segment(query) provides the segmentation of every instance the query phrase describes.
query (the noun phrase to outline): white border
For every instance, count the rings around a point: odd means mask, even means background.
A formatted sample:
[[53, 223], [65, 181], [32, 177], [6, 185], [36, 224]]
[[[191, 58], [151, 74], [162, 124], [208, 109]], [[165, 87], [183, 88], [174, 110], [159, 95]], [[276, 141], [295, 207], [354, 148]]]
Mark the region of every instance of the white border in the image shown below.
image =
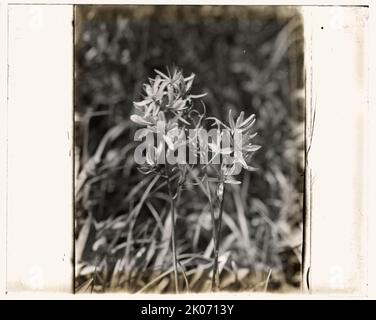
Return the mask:
[[8, 77], [7, 183], [7, 246], [6, 250], [7, 270], [7, 292], [14, 292], [29, 290], [38, 290], [67, 292], [71, 290], [73, 274], [72, 264], [73, 232], [73, 163], [72, 159], [73, 66], [73, 9], [72, 5], [54, 6], [37, 5], [33, 6], [12, 5], [8, 7], [9, 34], [8, 59], [9, 68]]
[[365, 114], [367, 106], [368, 85], [367, 64], [367, 32], [368, 12], [367, 8], [337, 7], [326, 8], [318, 7], [305, 8], [309, 14], [306, 21], [311, 28], [310, 72], [311, 94], [308, 104], [315, 113], [315, 121], [310, 151], [308, 157], [308, 165], [311, 172], [310, 181], [312, 194], [311, 205], [311, 267], [310, 278], [313, 293], [322, 292], [346, 292], [350, 294], [365, 295], [365, 247], [366, 231], [363, 195], [364, 167], [364, 150], [366, 122]]
[[[376, 134], [375, 125], [375, 93], [370, 90], [369, 95], [369, 107], [364, 109], [365, 115], [370, 116], [364, 118], [364, 129], [370, 133], [368, 138], [366, 138], [365, 145], [368, 146], [367, 151], [367, 156], [364, 161], [364, 170], [367, 174], [364, 178], [363, 183], [366, 197], [365, 202], [364, 213], [368, 213], [367, 224], [368, 230], [375, 225], [375, 217], [369, 213], [375, 212], [376, 207], [374, 198], [371, 194], [376, 194], [375, 183], [371, 177], [371, 173], [375, 174], [375, 157], [374, 146]], [[4, 263], [3, 264], [5, 255], [4, 250], [7, 239], [6, 232], [6, 219], [7, 193], [7, 173], [6, 150], [2, 147], [0, 155], [0, 200], [2, 200], [0, 204], [1, 213], [0, 218], [0, 250], [0, 274], [0, 280], [5, 278], [6, 267]], [[0, 68], [0, 82], [1, 86], [0, 97], [1, 106], [0, 113], [0, 146], [6, 146], [7, 137], [7, 118], [8, 117], [6, 104], [7, 98], [6, 94], [7, 90], [7, 73], [3, 71], [7, 69], [6, 62], [2, 58]], [[356, 5], [365, 4], [370, 6], [370, 28], [375, 29], [375, 22], [373, 17], [375, 16], [375, 7], [371, 1], [317, 1], [313, 2], [301, 1], [290, 1], [286, 2], [278, 1], [255, 1], [251, 2], [245, 1], [237, 1], [236, 4], [288, 4], [299, 5], [303, 4], [346, 5]], [[376, 297], [375, 275], [371, 270], [376, 270], [375, 265], [375, 250], [367, 250], [368, 258], [362, 266], [368, 266], [368, 281], [364, 280], [367, 284], [368, 288], [368, 296]], [[4, 17], [7, 17], [7, 4], [3, 2], [0, 5], [0, 22], [1, 56], [7, 52], [6, 41], [3, 40], [7, 38], [7, 25]], [[48, 1], [48, 3], [54, 4], [93, 3], [101, 3], [101, 1]], [[375, 76], [375, 63], [369, 58], [370, 83], [374, 84]], [[338, 292], [330, 296], [320, 294], [312, 296], [299, 295], [298, 297], [303, 299], [311, 298], [344, 296]], [[131, 3], [177, 4], [177, 1], [144, 1], [140, 2], [134, 1]], [[373, 248], [372, 244], [376, 243], [375, 235], [371, 232], [367, 232], [369, 236], [367, 248]], [[369, 42], [369, 48], [367, 57], [375, 56], [375, 50], [374, 43]], [[25, 294], [17, 294], [17, 297], [28, 297], [31, 293], [34, 298], [45, 296], [30, 292]], [[290, 298], [295, 297], [295, 295], [266, 295], [270, 298]], [[250, 295], [231, 294], [231, 298], [240, 299], [250, 297]], [[107, 294], [105, 298], [117, 297], [118, 298], [125, 298], [129, 295], [117, 295]], [[97, 299], [99, 296], [74, 296], [74, 298], [92, 298]], [[47, 1], [22, 1], [23, 3], [47, 3]], [[202, 1], [188, 1], [184, 4], [202, 4]], [[4, 282], [0, 281], [0, 288], [1, 292], [5, 292]], [[334, 232], [340, 231], [341, 226], [332, 226]], [[132, 299], [141, 299], [146, 296], [141, 295], [137, 296], [132, 295]], [[203, 299], [214, 296], [201, 295], [197, 298]], [[19, 4], [22, 2], [10, 0], [9, 4]], [[264, 297], [264, 295], [256, 295], [252, 294], [252, 298]], [[123, 1], [112, 1], [107, 3], [126, 3]], [[60, 294], [54, 295], [49, 295], [49, 297], [66, 296]], [[219, 4], [233, 4], [235, 3], [227, 1]], [[338, 58], [343, 58], [343, 53], [338, 55]], [[6, 296], [7, 297], [14, 297], [14, 293]], [[217, 298], [223, 297], [223, 294], [218, 294]], [[148, 299], [156, 296], [147, 295]], [[72, 294], [65, 297], [73, 298]], [[22, 201], [23, 197], [20, 195], [19, 199]], [[341, 186], [338, 180], [336, 185]], [[225, 298], [229, 298], [225, 293]], [[364, 219], [362, 223], [367, 222]], [[317, 234], [320, 235], [320, 229]], [[169, 296], [162, 296], [166, 298]]]

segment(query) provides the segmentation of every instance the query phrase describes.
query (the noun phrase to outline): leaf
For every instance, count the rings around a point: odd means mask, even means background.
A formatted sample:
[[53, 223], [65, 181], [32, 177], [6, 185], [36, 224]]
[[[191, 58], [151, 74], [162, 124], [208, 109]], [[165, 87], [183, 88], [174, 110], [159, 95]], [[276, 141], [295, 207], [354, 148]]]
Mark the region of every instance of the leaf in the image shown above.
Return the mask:
[[127, 224], [127, 221], [117, 221], [112, 225], [112, 229], [115, 230], [123, 229]]
[[[174, 267], [170, 267], [169, 269], [158, 276], [152, 280], [139, 290], [135, 293], [141, 293], [151, 286], [152, 285], [165, 277], [174, 271]], [[187, 264], [195, 258], [193, 257], [183, 261], [179, 264], [183, 265]]]
[[101, 246], [106, 245], [107, 242], [105, 237], [103, 236], [101, 237], [94, 243], [92, 247], [93, 251], [97, 251]]
[[[163, 233], [163, 225], [159, 214], [150, 201], [147, 201], [146, 204], [153, 216], [156, 221], [157, 225], [160, 230], [161, 233]], [[154, 239], [153, 240], [154, 242]]]
[[91, 285], [94, 280], [92, 277], [86, 281], [74, 291], [77, 293], [81, 293], [88, 292], [90, 287], [91, 287]]
[[78, 238], [75, 245], [75, 250], [76, 262], [78, 262], [82, 260], [83, 254], [87, 245], [88, 238], [93, 226], [91, 216], [89, 216], [86, 220], [83, 226], [80, 231]]

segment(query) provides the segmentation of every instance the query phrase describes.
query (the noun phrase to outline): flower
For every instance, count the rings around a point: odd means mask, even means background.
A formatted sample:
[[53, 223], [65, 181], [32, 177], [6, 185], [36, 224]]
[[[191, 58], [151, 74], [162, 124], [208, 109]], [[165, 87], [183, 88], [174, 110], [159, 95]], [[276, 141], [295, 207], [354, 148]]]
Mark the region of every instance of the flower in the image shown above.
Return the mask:
[[[160, 146], [156, 149], [151, 149], [151, 154], [158, 154], [158, 149], [164, 156], [173, 155], [176, 150], [185, 145], [194, 146], [197, 136], [199, 141], [200, 148], [194, 147], [194, 158], [199, 156], [207, 161], [205, 165], [220, 165], [219, 172], [216, 168], [221, 181], [225, 183], [239, 183], [230, 177], [239, 174], [243, 168], [250, 171], [257, 170], [249, 164], [252, 155], [261, 147], [252, 143], [257, 133], [251, 133], [256, 120], [254, 113], [246, 118], [243, 111], [235, 119], [230, 109], [228, 116], [228, 123], [226, 124], [214, 117], [206, 117], [205, 120], [214, 120], [213, 126], [217, 126], [218, 134], [208, 143], [206, 133], [201, 137], [201, 121], [204, 115], [200, 115], [200, 119], [196, 126], [197, 134], [187, 140], [185, 135], [186, 125], [191, 125], [186, 119], [191, 119], [190, 114], [194, 112], [192, 100], [202, 97], [206, 94], [196, 95], [189, 94], [195, 77], [193, 73], [188, 77], [184, 77], [181, 71], [175, 69], [172, 74], [168, 71], [167, 75], [157, 69], [155, 79], [150, 78], [148, 83], [143, 86], [145, 94], [143, 100], [133, 103], [138, 112], [130, 117], [133, 122], [144, 127], [162, 138], [163, 151], [160, 151]], [[148, 171], [157, 164], [152, 155], [147, 159]], [[210, 161], [208, 157], [208, 150], [211, 154]]]
[[[222, 174], [225, 178], [225, 183], [239, 183], [239, 182], [230, 178], [232, 176], [239, 174], [243, 168], [249, 171], [253, 171], [257, 169], [248, 164], [253, 153], [262, 147], [252, 143], [252, 139], [258, 134], [250, 132], [256, 120], [254, 114], [245, 119], [243, 110], [235, 121], [232, 115], [232, 110], [230, 110], [228, 117], [228, 125], [227, 125], [216, 118], [207, 118], [213, 120], [219, 131], [221, 128], [228, 129], [221, 133], [220, 138], [215, 142], [208, 145], [213, 154], [212, 163], [215, 156], [222, 155], [223, 159], [221, 163], [221, 170]], [[223, 146], [225, 142], [227, 142], [226, 146]]]
[[143, 100], [133, 103], [138, 112], [138, 113], [131, 116], [130, 119], [137, 124], [143, 126], [152, 126], [156, 124], [160, 110], [167, 113], [170, 112], [175, 119], [189, 126], [189, 123], [182, 114], [191, 107], [192, 99], [201, 98], [206, 94], [196, 95], [187, 94], [190, 92], [195, 76], [193, 73], [185, 79], [182, 72], [175, 69], [172, 75], [170, 75], [169, 71], [167, 75], [158, 70], [154, 70], [157, 74], [155, 78], [156, 79], [150, 78], [148, 83], [143, 86], [145, 94]]
[[163, 137], [167, 145], [169, 150], [173, 152], [174, 151], [178, 149], [179, 147], [187, 144], [187, 142], [184, 130], [177, 127], [175, 127], [166, 132], [168, 133], [166, 133]]
[[154, 79], [149, 79], [149, 84], [144, 84], [143, 88], [146, 94], [145, 98], [141, 101], [137, 102], [134, 102], [134, 106], [139, 109], [144, 110], [146, 106], [147, 107], [151, 105], [152, 107], [156, 107], [156, 104], [161, 101], [165, 93], [164, 90], [167, 84], [166, 82], [162, 80], [160, 76], [158, 76]]
[[149, 126], [155, 124], [160, 110], [160, 105], [162, 100], [165, 93], [164, 90], [166, 86], [158, 75], [155, 79], [150, 79], [150, 84], [145, 84], [144, 89], [146, 93], [144, 100], [137, 102], [133, 102], [134, 106], [139, 112], [139, 114], [133, 115], [129, 118], [137, 124]]
[[220, 155], [230, 155], [232, 152], [233, 151], [231, 147], [222, 147], [223, 133], [222, 131], [217, 137], [217, 139], [216, 139], [210, 143], [208, 143], [208, 146], [210, 150], [213, 154], [211, 162], [215, 157], [216, 157]]
[[151, 146], [153, 145], [149, 146], [148, 147], [146, 151], [146, 159], [145, 164], [144, 164], [138, 168], [139, 171], [144, 174], [148, 174], [154, 172], [161, 172], [163, 168], [161, 164], [160, 163], [160, 158], [163, 157], [162, 151], [163, 152], [164, 150], [163, 145], [161, 142], [157, 147]]
[[242, 133], [244, 133], [248, 132], [255, 123], [256, 119], [255, 114], [253, 114], [246, 119], [244, 121], [244, 111], [242, 111], [238, 117], [235, 122], [233, 117], [232, 116], [232, 111], [230, 108], [229, 113], [229, 121], [230, 127], [232, 134], [237, 130], [238, 130]]
[[135, 114], [136, 115], [131, 115], [130, 119], [135, 123], [144, 126], [149, 126], [155, 124], [155, 120], [154, 118], [150, 116], [144, 115], [143, 116]]
[[167, 75], [158, 70], [154, 71], [163, 78], [165, 82], [166, 86], [168, 101], [166, 107], [171, 109], [175, 111], [179, 111], [183, 110], [187, 108], [187, 103], [194, 99], [205, 97], [206, 93], [198, 95], [187, 94], [190, 92], [195, 76], [192, 72], [189, 77], [184, 78], [182, 72], [175, 68], [172, 76], [168, 69], [168, 75]]

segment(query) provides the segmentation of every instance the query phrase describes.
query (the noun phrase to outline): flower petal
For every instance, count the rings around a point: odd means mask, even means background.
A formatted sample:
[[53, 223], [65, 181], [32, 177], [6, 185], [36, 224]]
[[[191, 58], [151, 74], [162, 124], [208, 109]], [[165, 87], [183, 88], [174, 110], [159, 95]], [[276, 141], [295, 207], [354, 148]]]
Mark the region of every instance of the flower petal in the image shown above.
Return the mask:
[[232, 153], [232, 149], [230, 148], [224, 148], [220, 150], [221, 154], [227, 155]]
[[240, 125], [244, 120], [244, 111], [241, 111], [241, 112], [238, 118], [237, 117], [236, 126], [237, 128], [241, 126]]
[[177, 111], [181, 111], [185, 109], [186, 109], [186, 101], [182, 99], [178, 99], [173, 105], [173, 106], [169, 107]]
[[187, 92], [191, 89], [195, 76], [195, 75], [193, 72], [190, 76], [184, 79], [186, 83], [186, 92]]
[[159, 77], [161, 76], [157, 76], [154, 81], [153, 84], [153, 92], [155, 93], [159, 92], [158, 91], [159, 86], [162, 81], [163, 80]]
[[249, 146], [245, 146], [244, 149], [245, 151], [250, 152], [254, 152], [260, 149], [262, 147], [258, 145], [247, 145]]
[[174, 144], [171, 138], [172, 137], [166, 136], [168, 135], [163, 135], [163, 138], [167, 144], [169, 149], [173, 151], [175, 148], [174, 149]]
[[150, 146], [147, 148], [146, 157], [146, 162], [151, 166], [155, 165], [154, 164], [153, 158], [154, 156], [154, 151], [152, 146]]
[[196, 99], [201, 98], [207, 95], [207, 93], [202, 93], [204, 94], [193, 95], [189, 95], [190, 98]]
[[144, 129], [138, 129], [135, 133], [134, 139], [136, 140], [140, 140], [144, 137], [148, 135], [148, 134], [152, 132], [151, 130], [147, 128], [142, 128]]
[[219, 151], [219, 146], [217, 144], [213, 143], [209, 143], [207, 144], [209, 148], [212, 152], [218, 153]]
[[232, 116], [232, 109], [229, 110], [229, 116], [228, 114], [230, 127], [233, 131], [235, 129], [235, 125], [234, 120]]
[[166, 80], [170, 80], [170, 78], [166, 75], [160, 71], [156, 69], [153, 70], [162, 77], [166, 79]]
[[144, 87], [145, 92], [146, 92], [149, 97], [152, 96], [153, 96], [153, 92], [152, 88], [149, 84], [145, 84]]
[[189, 125], [191, 124], [179, 115], [177, 117], [178, 121], [179, 120], [185, 124], [188, 125]]
[[255, 118], [255, 114], [253, 114], [250, 116], [240, 124], [239, 128], [242, 127], [248, 126], [251, 122], [252, 123], [251, 126], [253, 125], [256, 119]]
[[152, 123], [148, 121], [145, 120], [145, 119], [138, 115], [131, 115], [130, 120], [140, 125], [151, 125]]
[[236, 180], [232, 178], [226, 178], [224, 182], [226, 184], [241, 184], [241, 181]]
[[138, 102], [133, 102], [134, 106], [137, 107], [143, 107], [147, 105], [152, 101], [148, 99], [146, 99]]

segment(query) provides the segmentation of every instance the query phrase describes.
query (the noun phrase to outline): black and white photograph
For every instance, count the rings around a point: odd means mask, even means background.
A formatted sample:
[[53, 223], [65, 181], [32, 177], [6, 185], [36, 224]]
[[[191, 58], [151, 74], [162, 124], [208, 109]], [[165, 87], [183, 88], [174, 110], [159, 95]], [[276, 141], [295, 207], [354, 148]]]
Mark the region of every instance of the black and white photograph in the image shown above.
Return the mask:
[[302, 19], [299, 7], [271, 6], [77, 5], [74, 14], [74, 60], [75, 232], [75, 293], [156, 293], [269, 292], [285, 293], [298, 292], [302, 287], [305, 175], [305, 117], [304, 38]]
[[277, 306], [259, 310], [281, 313], [280, 300], [372, 299], [376, 292], [376, 260], [374, 224], [375, 198], [376, 135], [375, 46], [371, 33], [376, 26], [376, 7], [371, 1], [346, 0], [309, 3], [303, 0], [250, 2], [160, 1], [2, 0], [0, 4], [0, 300], [24, 299], [119, 300], [118, 308], [94, 307], [81, 309], [95, 313], [124, 310], [125, 318], [221, 315], [229, 319], [250, 311], [250, 300], [269, 300]]

